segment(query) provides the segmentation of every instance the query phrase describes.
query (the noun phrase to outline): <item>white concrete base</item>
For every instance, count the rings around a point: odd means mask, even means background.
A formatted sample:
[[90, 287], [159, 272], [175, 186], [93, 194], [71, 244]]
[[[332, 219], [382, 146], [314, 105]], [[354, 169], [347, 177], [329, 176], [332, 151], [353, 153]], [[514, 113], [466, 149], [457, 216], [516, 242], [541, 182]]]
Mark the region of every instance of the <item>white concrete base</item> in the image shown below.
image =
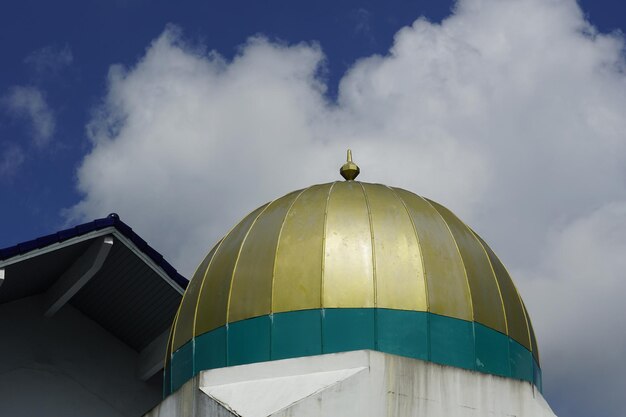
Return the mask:
[[373, 351], [357, 351], [252, 364], [206, 371], [202, 372], [148, 413], [145, 417], [269, 417], [321, 417], [325, 416], [356, 417], [480, 417], [484, 416], [503, 417], [554, 417], [554, 414], [540, 393], [529, 383], [460, 369]]

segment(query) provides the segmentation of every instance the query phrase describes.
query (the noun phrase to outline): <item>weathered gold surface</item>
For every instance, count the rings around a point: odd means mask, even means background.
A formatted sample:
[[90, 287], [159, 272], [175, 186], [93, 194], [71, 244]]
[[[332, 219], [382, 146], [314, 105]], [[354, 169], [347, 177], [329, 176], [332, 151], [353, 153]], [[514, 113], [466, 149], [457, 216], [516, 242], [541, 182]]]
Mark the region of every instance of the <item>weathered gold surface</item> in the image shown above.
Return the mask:
[[296, 191], [276, 200], [269, 205], [257, 219], [251, 227], [242, 247], [233, 275], [228, 320], [230, 322], [263, 315], [270, 313], [274, 263], [279, 234], [285, 217], [292, 203], [300, 192]]
[[373, 307], [430, 312], [441, 315], [478, 322], [510, 336], [538, 356], [535, 338], [524, 306], [507, 271], [490, 248], [470, 228], [444, 207], [405, 190], [354, 181], [316, 185], [287, 195], [257, 209], [235, 226], [201, 263], [182, 301], [168, 349], [173, 352], [191, 338], [231, 322], [278, 312], [323, 308], [362, 308]]
[[178, 320], [179, 315], [178, 314], [180, 310], [180, 305], [176, 313], [171, 327], [169, 333], [166, 349], [166, 351], [164, 363], [164, 368], [168, 368], [170, 364], [172, 353], [174, 328]]
[[335, 183], [329, 198], [326, 221], [322, 292], [323, 306], [328, 308], [341, 307], [374, 307], [374, 284], [371, 234], [368, 213], [364, 194], [360, 183], [352, 181]]
[[538, 363], [540, 362], [540, 358], [536, 339], [532, 324], [526, 308], [522, 300], [522, 306], [524, 310], [525, 316], [527, 323], [529, 331], [529, 334], [531, 342], [531, 349], [533, 356], [537, 362]]
[[173, 344], [174, 351], [192, 338], [195, 318], [196, 307], [198, 304], [198, 298], [205, 273], [209, 263], [215, 251], [215, 246], [204, 259], [198, 267], [194, 275], [188, 285], [180, 305], [178, 316], [181, 320], [176, 320], [174, 329]]
[[281, 312], [317, 308], [321, 308], [322, 259], [325, 216], [325, 209], [332, 184], [314, 185], [303, 192], [294, 202], [285, 219], [281, 235], [278, 243], [275, 260], [272, 303], [274, 312]]
[[506, 325], [503, 307], [497, 282], [492, 268], [485, 251], [481, 244], [468, 227], [446, 208], [433, 201], [427, 201], [438, 211], [448, 225], [461, 255], [469, 286], [472, 304], [474, 320], [478, 322], [506, 334]]
[[204, 284], [200, 293], [196, 315], [195, 335], [201, 334], [214, 329], [225, 324], [227, 319], [227, 310], [234, 267], [243, 241], [246, 237], [252, 223], [267, 205], [264, 205], [245, 217], [223, 240], [219, 245], [214, 255], [204, 279]]
[[395, 188], [396, 192], [404, 201], [412, 219], [420, 245], [427, 285], [427, 291], [429, 311], [434, 313], [466, 320], [472, 320], [472, 305], [464, 266], [458, 248], [448, 227], [444, 220], [436, 210], [424, 199], [408, 191]]
[[374, 249], [376, 293], [376, 307], [423, 311], [427, 311], [426, 290], [423, 268], [416, 234], [412, 225], [409, 215], [402, 202], [391, 189], [383, 185], [362, 183], [367, 197], [371, 215], [371, 226]]
[[492, 250], [478, 235], [476, 235], [483, 245], [488, 255], [498, 281], [507, 319], [508, 334], [517, 341], [529, 350], [531, 350], [531, 343], [525, 315], [523, 307], [517, 291], [505, 267]]

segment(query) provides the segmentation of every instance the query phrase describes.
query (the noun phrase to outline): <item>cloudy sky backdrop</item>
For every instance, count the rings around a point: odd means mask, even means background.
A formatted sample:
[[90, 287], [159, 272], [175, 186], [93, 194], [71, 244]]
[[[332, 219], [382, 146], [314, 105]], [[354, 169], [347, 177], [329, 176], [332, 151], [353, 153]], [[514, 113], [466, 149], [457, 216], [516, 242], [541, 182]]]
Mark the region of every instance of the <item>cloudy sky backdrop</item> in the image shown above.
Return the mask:
[[[409, 9], [398, 1], [379, 11], [371, 4], [352, 4], [334, 12], [286, 10], [282, 16], [243, 17], [231, 10], [213, 11], [211, 19], [223, 17], [239, 29], [223, 32], [226, 40], [199, 29], [201, 24], [155, 12], [129, 44], [117, 44], [124, 57], [116, 55], [115, 45], [104, 43], [103, 54], [76, 53], [84, 48], [70, 35], [22, 52], [0, 84], [0, 182], [4, 235], [0, 237], [0, 247], [116, 212], [187, 277], [214, 243], [240, 218], [266, 201], [311, 184], [336, 180], [348, 146], [362, 170], [360, 180], [402, 187], [445, 204], [482, 235], [509, 268], [529, 309], [539, 339], [546, 397], [559, 416], [625, 416], [626, 332], [626, 186], [626, 44], [618, 22], [600, 29], [587, 9], [572, 0], [461, 0], [456, 3]], [[130, 14], [149, 6], [146, 1], [116, 4], [117, 9]], [[620, 13], [606, 1], [596, 15]]]

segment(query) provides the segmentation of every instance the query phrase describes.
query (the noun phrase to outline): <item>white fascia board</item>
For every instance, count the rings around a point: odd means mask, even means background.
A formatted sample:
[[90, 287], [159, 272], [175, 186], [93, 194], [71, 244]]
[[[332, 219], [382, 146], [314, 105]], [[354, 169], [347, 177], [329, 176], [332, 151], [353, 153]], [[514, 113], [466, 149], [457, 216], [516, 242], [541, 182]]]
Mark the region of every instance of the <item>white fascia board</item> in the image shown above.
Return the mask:
[[112, 235], [121, 242], [146, 264], [156, 273], [181, 295], [184, 294], [184, 289], [177, 283], [157, 264], [147, 255], [138, 248], [137, 248], [133, 242], [121, 233], [114, 228]]
[[179, 286], [168, 274], [147, 255], [136, 247], [135, 244], [121, 233], [114, 226], [110, 226], [105, 228], [87, 233], [83, 235], [68, 239], [62, 242], [53, 243], [45, 247], [39, 249], [35, 249], [26, 253], [17, 255], [13, 257], [0, 261], [0, 269], [13, 264], [38, 256], [98, 237], [108, 235], [112, 235], [121, 242], [145, 263], [173, 288], [180, 294], [184, 294], [184, 289]]
[[106, 227], [106, 228], [90, 232], [83, 235], [74, 237], [61, 242], [53, 243], [45, 247], [39, 249], [35, 249], [23, 254], [20, 254], [4, 260], [0, 262], [0, 268], [1, 268], [38, 256], [51, 252], [88, 240], [101, 236], [112, 234], [116, 229], [113, 227]]

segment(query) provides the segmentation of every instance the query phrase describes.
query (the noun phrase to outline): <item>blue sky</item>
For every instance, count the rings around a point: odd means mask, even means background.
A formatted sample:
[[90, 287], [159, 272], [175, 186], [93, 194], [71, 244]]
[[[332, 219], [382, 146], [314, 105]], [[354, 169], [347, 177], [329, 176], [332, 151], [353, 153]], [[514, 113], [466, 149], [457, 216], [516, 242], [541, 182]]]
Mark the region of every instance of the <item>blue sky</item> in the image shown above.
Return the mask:
[[[619, 297], [626, 288], [622, 276], [626, 229], [626, 83], [623, 32], [626, 28], [626, 7], [620, 1], [461, 0], [456, 8], [450, 1], [322, 2], [255, 1], [239, 2], [85, 0], [52, 2], [34, 1], [4, 2], [0, 8], [0, 183], [2, 224], [1, 248], [115, 211], [187, 276], [214, 241], [247, 212], [266, 201], [311, 183], [334, 180], [346, 147], [352, 146], [364, 180], [401, 186], [444, 203], [481, 233], [511, 269], [534, 319], [543, 355], [547, 397], [559, 416], [624, 415], [626, 407], [622, 398], [626, 333]], [[298, 160], [298, 175], [285, 175], [288, 165]], [[603, 306], [581, 314], [578, 305]]]
[[[230, 58], [248, 37], [259, 34], [290, 43], [315, 41], [320, 44], [326, 56], [325, 71], [329, 95], [334, 98], [339, 80], [356, 59], [387, 52], [397, 31], [422, 16], [436, 23], [449, 15], [454, 1], [353, 1], [296, 3], [288, 1], [207, 2], [195, 1], [176, 2], [139, 0], [101, 1], [97, 0], [48, 2], [28, 0], [4, 2], [0, 15], [0, 46], [3, 53], [0, 92], [6, 93], [14, 86], [34, 86], [41, 90], [55, 118], [54, 144], [42, 150], [29, 145], [30, 125], [27, 117], [0, 113], [0, 151], [19, 147], [26, 156], [18, 169], [4, 174], [0, 181], [3, 194], [10, 197], [3, 202], [2, 214], [6, 220], [0, 239], [0, 246], [4, 247], [56, 229], [66, 222], [61, 212], [81, 198], [75, 187], [75, 170], [91, 146], [85, 135], [85, 125], [106, 91], [106, 75], [110, 65], [118, 63], [131, 65], [143, 54], [150, 42], [171, 22], [183, 29], [186, 36]], [[626, 23], [623, 4], [616, 0], [580, 1], [580, 5], [592, 23], [602, 31], [624, 30]], [[70, 51], [71, 62], [41, 69], [28, 57], [47, 51], [54, 54]]]
[[[0, 237], [0, 246], [6, 246], [52, 230], [60, 226], [65, 220], [60, 214], [63, 209], [73, 205], [80, 197], [75, 188], [75, 170], [90, 146], [85, 135], [85, 127], [94, 108], [105, 94], [107, 72], [110, 65], [118, 63], [130, 65], [140, 58], [152, 40], [171, 22], [183, 29], [186, 37], [218, 51], [228, 59], [248, 37], [259, 34], [291, 43], [314, 41], [319, 42], [327, 56], [326, 67], [330, 95], [335, 93], [338, 80], [356, 59], [376, 53], [386, 53], [396, 31], [422, 15], [438, 20], [449, 14], [451, 2], [413, 2], [407, 1], [377, 2], [315, 2], [300, 4], [288, 1], [230, 2], [119, 0], [111, 1], [88, 0], [53, 2], [35, 1], [5, 2], [0, 13], [0, 39], [3, 57], [0, 92], [7, 92], [13, 86], [35, 86], [41, 90], [55, 117], [54, 144], [42, 151], [29, 145], [30, 128], [28, 118], [0, 113], [0, 146], [6, 148], [12, 145], [20, 146], [27, 156], [18, 170], [0, 179], [3, 194], [12, 196], [3, 206], [3, 215], [14, 220], [6, 222], [4, 233]], [[47, 49], [54, 54], [71, 51], [71, 63], [39, 71], [27, 57]]]

